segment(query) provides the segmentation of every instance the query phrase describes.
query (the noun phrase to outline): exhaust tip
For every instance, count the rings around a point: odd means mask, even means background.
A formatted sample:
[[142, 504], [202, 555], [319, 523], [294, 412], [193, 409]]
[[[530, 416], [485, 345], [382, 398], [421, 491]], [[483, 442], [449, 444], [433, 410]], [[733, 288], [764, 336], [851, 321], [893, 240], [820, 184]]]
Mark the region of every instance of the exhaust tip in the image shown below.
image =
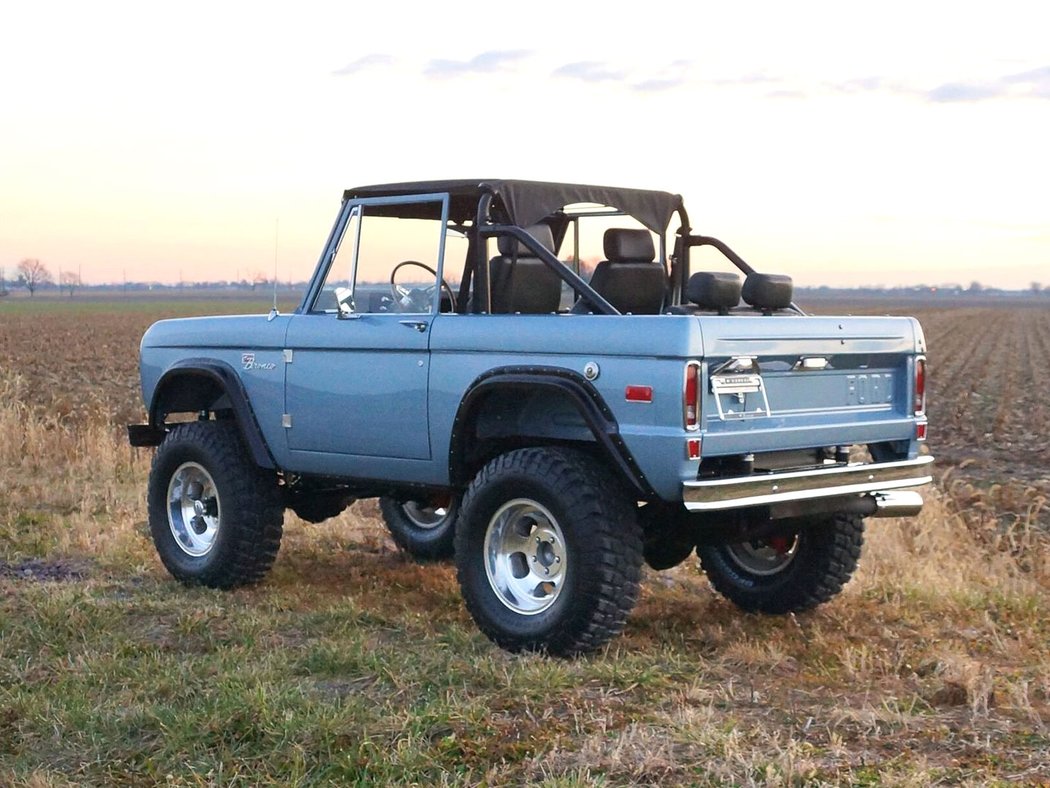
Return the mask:
[[912, 491], [894, 491], [890, 492], [878, 492], [873, 495], [876, 505], [876, 510], [869, 516], [874, 517], [909, 517], [917, 515], [921, 511], [924, 502], [922, 497], [919, 493]]

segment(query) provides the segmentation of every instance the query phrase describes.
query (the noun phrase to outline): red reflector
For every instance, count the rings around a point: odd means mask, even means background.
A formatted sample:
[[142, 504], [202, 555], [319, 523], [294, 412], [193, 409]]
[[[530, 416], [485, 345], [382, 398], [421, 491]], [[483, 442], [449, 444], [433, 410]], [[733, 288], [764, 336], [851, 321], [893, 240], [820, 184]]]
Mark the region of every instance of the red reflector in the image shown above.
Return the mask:
[[643, 402], [648, 403], [652, 402], [653, 391], [651, 386], [631, 385], [627, 385], [625, 391], [625, 400], [632, 402]]
[[916, 425], [916, 440], [926, 440], [927, 434], [927, 423], [923, 422]]
[[690, 460], [696, 460], [701, 458], [701, 439], [687, 439], [687, 458]]

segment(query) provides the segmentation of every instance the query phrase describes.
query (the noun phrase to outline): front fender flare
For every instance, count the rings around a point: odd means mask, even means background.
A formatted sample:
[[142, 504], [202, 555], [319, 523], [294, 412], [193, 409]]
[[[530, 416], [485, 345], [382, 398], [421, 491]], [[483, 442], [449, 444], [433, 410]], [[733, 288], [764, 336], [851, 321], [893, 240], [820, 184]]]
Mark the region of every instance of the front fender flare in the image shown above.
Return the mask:
[[[232, 413], [243, 440], [258, 467], [272, 469], [277, 465], [263, 436], [242, 381], [236, 371], [229, 364], [211, 359], [190, 359], [180, 360], [165, 371], [155, 387], [149, 409], [149, 427], [154, 431], [163, 429], [168, 413], [210, 409], [217, 402], [222, 402]], [[219, 392], [219, 398], [209, 396], [207, 401], [199, 400], [201, 384], [206, 384], [212, 393]]]

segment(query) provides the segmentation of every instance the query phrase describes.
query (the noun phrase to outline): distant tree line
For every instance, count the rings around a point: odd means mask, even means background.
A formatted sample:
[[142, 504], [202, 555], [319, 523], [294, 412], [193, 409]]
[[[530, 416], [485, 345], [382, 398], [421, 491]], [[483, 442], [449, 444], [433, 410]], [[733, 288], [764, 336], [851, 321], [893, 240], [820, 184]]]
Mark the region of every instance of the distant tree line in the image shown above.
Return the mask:
[[[25, 258], [16, 265], [16, 278], [10, 283], [14, 287], [27, 289], [31, 297], [35, 295], [37, 290], [56, 284], [55, 280], [49, 268], [41, 260], [34, 258]], [[57, 283], [60, 292], [67, 292], [71, 298], [76, 289], [82, 286], [82, 281], [79, 273], [71, 271], [60, 271]], [[5, 269], [0, 266], [0, 296], [5, 296], [9, 294]]]
[[[25, 258], [16, 265], [16, 278], [10, 282], [11, 286], [27, 290], [32, 298], [38, 289], [57, 285], [61, 293], [67, 293], [71, 298], [77, 288], [84, 287], [80, 274], [72, 271], [60, 271], [57, 283], [46, 264], [35, 258]], [[822, 292], [832, 291], [881, 293], [932, 292], [966, 294], [991, 294], [1009, 292], [998, 288], [988, 288], [978, 281], [972, 281], [967, 288], [957, 284], [930, 286], [925, 285], [909, 286], [868, 286], [856, 288], [834, 287], [825, 285], [798, 289]], [[197, 289], [238, 288], [255, 290], [259, 287], [272, 286], [273, 280], [260, 273], [256, 273], [249, 279], [225, 281], [180, 283], [176, 286], [142, 282], [123, 282], [123, 288], [127, 290], [184, 288]], [[1050, 286], [1033, 280], [1026, 291], [1033, 295], [1050, 295]], [[10, 293], [4, 267], [0, 267], [0, 297]], [[596, 260], [580, 260], [581, 273], [586, 277], [593, 269]], [[286, 282], [288, 287], [305, 286], [305, 283]]]

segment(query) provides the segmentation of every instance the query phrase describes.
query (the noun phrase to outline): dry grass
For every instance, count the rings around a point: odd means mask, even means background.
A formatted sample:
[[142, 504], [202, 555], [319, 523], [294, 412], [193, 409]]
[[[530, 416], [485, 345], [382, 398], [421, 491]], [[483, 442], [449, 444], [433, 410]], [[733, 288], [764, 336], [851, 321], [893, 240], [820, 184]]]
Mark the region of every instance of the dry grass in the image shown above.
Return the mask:
[[996, 536], [953, 510], [951, 495], [935, 490], [916, 521], [872, 521], [861, 570], [840, 599], [811, 614], [777, 619], [743, 615], [715, 595], [691, 562], [666, 573], [650, 573], [626, 633], [599, 655], [571, 663], [502, 654], [477, 634], [462, 608], [451, 567], [418, 566], [402, 557], [388, 541], [374, 504], [359, 504], [332, 523], [312, 527], [289, 517], [287, 538], [272, 578], [260, 588], [228, 594], [180, 588], [164, 576], [145, 534], [142, 499], [149, 454], [127, 448], [120, 433], [105, 424], [74, 424], [41, 416], [22, 404], [18, 380], [6, 380], [0, 393], [0, 468], [6, 481], [0, 528], [0, 783], [30, 786], [81, 784], [306, 784], [362, 780], [405, 783], [676, 784], [882, 783], [896, 785], [1050, 780], [1050, 701], [1045, 534], [1021, 520]]
[[46, 414], [28, 405], [25, 381], [17, 378], [0, 379], [0, 445], [0, 466], [4, 472], [4, 520], [0, 528], [0, 541], [44, 557], [54, 554], [73, 554], [100, 557], [126, 555], [134, 521], [142, 516], [143, 479], [148, 471], [149, 455], [130, 448], [119, 429], [104, 421], [74, 421]]

